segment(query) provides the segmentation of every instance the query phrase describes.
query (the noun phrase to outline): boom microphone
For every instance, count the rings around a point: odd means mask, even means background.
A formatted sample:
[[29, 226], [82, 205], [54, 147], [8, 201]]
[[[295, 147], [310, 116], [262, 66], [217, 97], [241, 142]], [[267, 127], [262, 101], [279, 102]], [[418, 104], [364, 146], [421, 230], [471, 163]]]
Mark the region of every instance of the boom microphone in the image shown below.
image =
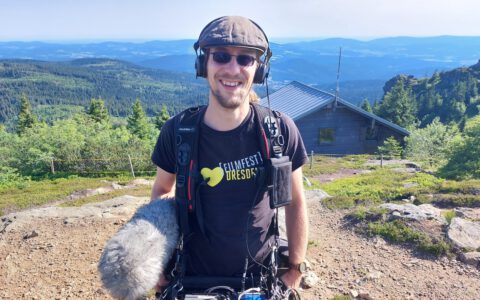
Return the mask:
[[138, 299], [155, 286], [173, 254], [178, 241], [179, 231], [174, 199], [157, 199], [139, 208], [133, 217], [107, 242], [100, 259], [98, 267], [104, 287], [108, 290], [113, 297], [124, 299]]

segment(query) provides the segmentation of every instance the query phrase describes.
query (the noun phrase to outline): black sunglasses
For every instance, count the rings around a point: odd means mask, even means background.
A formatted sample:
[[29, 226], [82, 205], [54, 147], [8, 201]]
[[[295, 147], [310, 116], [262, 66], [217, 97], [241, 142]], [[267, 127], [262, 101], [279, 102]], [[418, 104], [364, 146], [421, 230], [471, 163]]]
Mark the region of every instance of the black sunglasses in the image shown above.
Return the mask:
[[236, 57], [237, 64], [244, 67], [248, 66], [252, 66], [256, 60], [256, 58], [250, 55], [241, 54], [239, 55], [234, 55], [230, 54], [227, 52], [222, 52], [218, 51], [220, 52], [215, 52], [211, 53], [214, 61], [217, 63], [222, 64], [226, 64], [230, 62], [232, 58], [232, 57]]

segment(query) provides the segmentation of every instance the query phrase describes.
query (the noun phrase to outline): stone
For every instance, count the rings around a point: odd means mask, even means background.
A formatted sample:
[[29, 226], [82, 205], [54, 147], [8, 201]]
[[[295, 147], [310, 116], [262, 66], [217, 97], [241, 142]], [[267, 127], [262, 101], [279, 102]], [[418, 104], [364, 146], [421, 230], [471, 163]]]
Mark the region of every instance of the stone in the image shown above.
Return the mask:
[[360, 299], [371, 300], [373, 299], [367, 291], [360, 291], [359, 293], [359, 297]]
[[454, 210], [456, 214], [457, 217], [462, 217], [460, 218], [468, 219], [472, 221], [480, 221], [480, 208], [470, 208], [463, 207], [459, 208], [455, 208]]
[[480, 268], [480, 252], [469, 252], [465, 253], [461, 253], [459, 256], [460, 261], [461, 261], [469, 265]]
[[354, 290], [350, 290], [349, 293], [351, 297], [356, 298], [360, 295], [359, 294], [358, 291]]
[[37, 237], [39, 234], [34, 230], [32, 231], [31, 232], [24, 235], [23, 238], [24, 240], [29, 239], [35, 237]]
[[372, 271], [374, 272], [369, 272], [365, 277], [367, 278], [365, 279], [371, 280], [375, 280], [381, 278], [383, 274], [381, 273], [383, 272], [377, 271]]
[[430, 204], [423, 204], [418, 206], [410, 203], [401, 205], [392, 203], [387, 203], [380, 205], [381, 208], [385, 208], [389, 210], [393, 216], [397, 218], [401, 218], [419, 220], [435, 220], [443, 224], [446, 224], [446, 220], [441, 214], [441, 210], [437, 208]]
[[305, 287], [310, 288], [314, 287], [318, 284], [319, 280], [318, 276], [312, 271], [306, 271], [308, 272], [304, 275], [302, 280]]
[[463, 249], [474, 251], [480, 248], [480, 222], [475, 222], [460, 218], [454, 217], [451, 222], [448, 229], [447, 236], [452, 243], [456, 246]]

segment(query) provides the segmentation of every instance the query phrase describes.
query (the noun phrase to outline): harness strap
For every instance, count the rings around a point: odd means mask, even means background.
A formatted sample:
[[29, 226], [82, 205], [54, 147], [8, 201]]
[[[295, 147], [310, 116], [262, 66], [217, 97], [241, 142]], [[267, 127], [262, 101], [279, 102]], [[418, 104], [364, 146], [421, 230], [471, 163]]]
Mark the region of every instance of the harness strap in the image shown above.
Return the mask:
[[265, 161], [269, 159], [273, 156], [277, 157], [281, 156], [283, 152], [284, 140], [280, 127], [281, 123], [280, 118], [281, 114], [277, 111], [273, 111], [266, 107], [257, 104], [253, 104], [252, 106], [254, 110], [257, 127], [260, 132], [259, 136], [262, 153]]
[[188, 239], [192, 232], [190, 221], [191, 217], [196, 211], [197, 193], [196, 188], [199, 177], [198, 174], [198, 144], [200, 127], [200, 123], [207, 107], [203, 106], [190, 108], [182, 112], [176, 120], [175, 127], [176, 151], [177, 156], [176, 169], [176, 201], [179, 209], [178, 210], [179, 223], [184, 239]]

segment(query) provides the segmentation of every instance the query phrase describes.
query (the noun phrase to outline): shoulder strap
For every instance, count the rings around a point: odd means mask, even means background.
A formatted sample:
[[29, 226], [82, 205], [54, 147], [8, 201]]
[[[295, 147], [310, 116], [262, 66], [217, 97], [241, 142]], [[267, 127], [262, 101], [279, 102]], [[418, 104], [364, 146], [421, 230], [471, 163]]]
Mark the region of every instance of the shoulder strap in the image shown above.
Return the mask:
[[175, 121], [176, 165], [176, 188], [175, 195], [178, 207], [179, 224], [184, 238], [188, 238], [191, 232], [189, 221], [189, 216], [195, 212], [196, 197], [196, 193], [195, 189], [197, 178], [198, 155], [197, 151], [198, 147], [200, 123], [205, 112], [205, 105], [198, 107], [193, 107], [186, 110], [179, 114]]
[[253, 108], [255, 113], [255, 117], [259, 133], [260, 144], [264, 158], [268, 160], [272, 157], [278, 157], [282, 156], [284, 143], [284, 137], [281, 130], [281, 118], [280, 120], [281, 113], [277, 111], [270, 110], [269, 108], [262, 106], [258, 104], [253, 104]]

